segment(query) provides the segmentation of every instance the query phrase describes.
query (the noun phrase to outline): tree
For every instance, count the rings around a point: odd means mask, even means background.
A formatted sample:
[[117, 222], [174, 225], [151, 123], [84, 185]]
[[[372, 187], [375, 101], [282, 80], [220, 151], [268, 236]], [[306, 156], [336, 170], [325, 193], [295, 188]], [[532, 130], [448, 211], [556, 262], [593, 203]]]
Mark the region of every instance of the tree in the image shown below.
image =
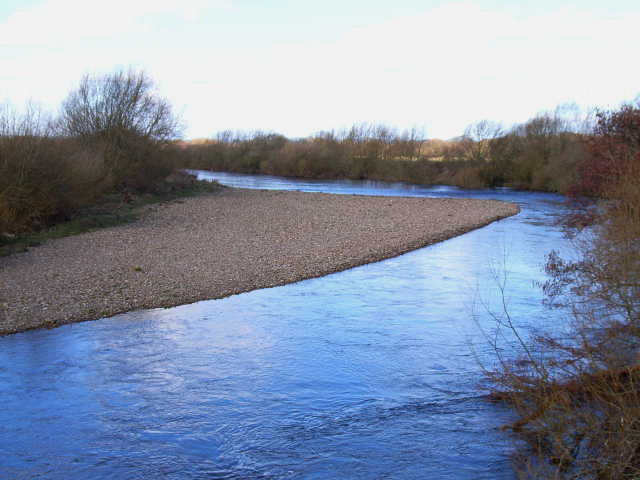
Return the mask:
[[62, 107], [62, 129], [67, 135], [90, 139], [98, 138], [108, 139], [123, 132], [127, 132], [146, 139], [163, 142], [174, 140], [179, 136], [180, 131], [178, 119], [173, 115], [171, 106], [168, 101], [156, 93], [154, 83], [145, 73], [128, 70], [127, 72], [121, 71], [101, 76], [84, 75], [78, 88], [69, 94]]
[[118, 188], [132, 188], [138, 190], [145, 190], [153, 186], [155, 181], [167, 175], [171, 169], [167, 156], [169, 142], [179, 137], [181, 128], [169, 102], [157, 94], [153, 81], [143, 72], [128, 70], [100, 76], [84, 75], [77, 90], [72, 91], [63, 103], [59, 124], [62, 135], [75, 138], [87, 147], [96, 149], [103, 155], [111, 183]]
[[464, 155], [467, 160], [478, 162], [484, 162], [491, 160], [491, 145], [492, 141], [500, 137], [504, 134], [502, 126], [498, 123], [487, 120], [483, 120], [467, 127], [462, 138], [462, 143], [465, 151]]
[[[598, 113], [596, 129], [587, 141], [589, 155], [582, 160], [573, 191], [575, 195], [596, 197], [601, 200], [590, 219], [590, 227], [573, 238], [578, 248], [576, 260], [565, 260], [555, 253], [549, 255], [546, 267], [549, 279], [544, 286], [547, 306], [561, 309], [571, 321], [563, 328], [537, 333], [525, 342], [519, 334], [517, 339], [524, 356], [514, 361], [497, 351], [501, 366], [491, 376], [498, 386], [493, 398], [507, 400], [514, 405], [520, 417], [511, 427], [521, 433], [530, 446], [534, 461], [529, 462], [525, 478], [560, 478], [640, 479], [640, 286], [640, 107], [625, 105], [618, 110]], [[517, 329], [506, 311], [496, 317], [497, 329], [509, 329], [518, 334]]]
[[640, 101], [635, 104], [626, 104], [616, 111], [601, 111], [596, 114], [596, 123], [593, 134], [585, 140], [588, 154], [578, 165], [578, 179], [571, 188], [569, 193], [576, 200], [586, 197], [601, 197], [610, 196], [616, 189], [611, 187], [619, 183], [625, 175], [632, 174], [637, 170], [640, 163]]

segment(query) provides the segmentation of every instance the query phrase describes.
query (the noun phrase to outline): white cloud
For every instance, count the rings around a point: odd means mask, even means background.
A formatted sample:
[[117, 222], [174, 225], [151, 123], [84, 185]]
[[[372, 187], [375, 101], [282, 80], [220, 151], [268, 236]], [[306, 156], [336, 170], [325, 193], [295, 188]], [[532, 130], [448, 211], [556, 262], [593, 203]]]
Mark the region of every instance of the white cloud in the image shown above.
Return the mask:
[[229, 6], [231, 0], [218, 0], [213, 2], [205, 0], [111, 0], [107, 2], [95, 0], [48, 0], [34, 6], [18, 10], [0, 24], [0, 46], [37, 45], [54, 45], [59, 42], [108, 37], [130, 32], [139, 32], [150, 29], [149, 17], [158, 14], [169, 14], [178, 16], [185, 20], [193, 20], [205, 9], [213, 6], [220, 7]]
[[[273, 62], [280, 75], [269, 85], [274, 95], [286, 99], [297, 91], [314, 120], [324, 128], [341, 121], [382, 120], [405, 127], [427, 123], [430, 135], [451, 136], [461, 133], [465, 124], [485, 118], [508, 122], [523, 121], [538, 111], [569, 101], [575, 101], [583, 105], [608, 105], [633, 97], [640, 91], [640, 66], [634, 59], [640, 40], [640, 14], [603, 17], [576, 9], [563, 8], [540, 15], [520, 18], [500, 11], [483, 8], [476, 2], [454, 2], [416, 16], [399, 19], [357, 30], [334, 42], [311, 49], [291, 48]], [[299, 102], [292, 102], [289, 112], [294, 116], [300, 113]], [[282, 119], [288, 113], [285, 99], [278, 110]], [[295, 123], [306, 127], [308, 123], [303, 120]]]
[[[583, 106], [611, 106], [640, 93], [640, 64], [635, 60], [640, 39], [640, 14], [597, 14], [581, 8], [559, 8], [541, 15], [515, 15], [505, 9], [482, 7], [479, 1], [456, 1], [415, 15], [357, 29], [338, 37], [328, 33], [303, 43], [276, 44], [239, 25], [236, 38], [199, 36], [187, 41], [179, 28], [158, 33], [171, 41], [162, 43], [163, 37], [156, 36], [154, 17], [165, 13], [198, 23], [201, 32], [216, 31], [215, 19], [204, 10], [211, 1], [115, 0], [104, 14], [85, 8], [80, 0], [54, 0], [10, 18], [0, 28], [0, 49], [5, 38], [16, 40], [3, 29], [8, 25], [17, 30], [41, 17], [49, 17], [33, 41], [42, 42], [23, 55], [20, 49], [6, 48], [0, 80], [5, 92], [17, 103], [28, 97], [58, 102], [85, 72], [106, 72], [131, 65], [147, 70], [158, 82], [161, 90], [184, 114], [191, 136], [204, 136], [225, 128], [273, 129], [289, 135], [306, 135], [316, 130], [336, 128], [364, 121], [380, 121], [403, 128], [426, 125], [429, 136], [448, 137], [461, 134], [467, 124], [486, 118], [507, 123], [523, 121], [538, 112], [572, 100]], [[107, 39], [94, 42], [70, 42], [54, 53], [46, 46], [49, 39], [71, 39], [81, 31], [89, 39], [102, 35]], [[150, 31], [145, 45], [120, 39], [113, 29], [117, 23], [120, 32], [136, 32], [145, 25]], [[131, 3], [126, 21], [119, 12], [125, 12]], [[87, 26], [74, 30], [76, 22]], [[22, 31], [23, 41], [30, 36]]]

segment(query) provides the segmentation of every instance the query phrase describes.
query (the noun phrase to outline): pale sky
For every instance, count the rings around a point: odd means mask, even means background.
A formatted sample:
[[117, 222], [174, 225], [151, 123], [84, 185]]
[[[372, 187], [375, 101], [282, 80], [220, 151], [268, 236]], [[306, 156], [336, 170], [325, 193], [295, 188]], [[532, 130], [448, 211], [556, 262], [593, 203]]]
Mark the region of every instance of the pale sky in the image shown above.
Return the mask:
[[306, 136], [321, 130], [339, 129], [361, 122], [385, 123], [396, 128], [424, 128], [428, 138], [448, 138], [462, 134], [466, 125], [486, 118], [510, 125], [569, 101], [582, 106], [614, 107], [640, 95], [640, 2], [633, 0], [520, 1], [516, 0], [385, 0], [208, 0], [0, 0], [0, 99], [19, 107], [31, 99], [54, 111], [84, 73], [106, 73], [126, 67], [146, 70], [186, 123], [186, 138], [207, 137], [223, 129], [276, 131], [291, 137]]

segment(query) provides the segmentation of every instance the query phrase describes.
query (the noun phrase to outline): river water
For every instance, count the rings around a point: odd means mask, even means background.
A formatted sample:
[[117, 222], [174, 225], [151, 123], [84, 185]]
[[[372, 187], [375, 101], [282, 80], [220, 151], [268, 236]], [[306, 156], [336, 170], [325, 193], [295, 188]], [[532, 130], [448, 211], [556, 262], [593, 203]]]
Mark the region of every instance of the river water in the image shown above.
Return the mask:
[[534, 283], [542, 280], [546, 252], [568, 248], [554, 219], [562, 212], [561, 196], [505, 190], [476, 191], [375, 182], [317, 181], [199, 172], [200, 176], [243, 188], [289, 189], [349, 194], [492, 198], [519, 203], [522, 213], [447, 241], [385, 261], [294, 284], [174, 308], [139, 311], [100, 320], [0, 338], [0, 478], [36, 479], [513, 479], [511, 438], [498, 428], [511, 419], [509, 409], [486, 401], [481, 365], [490, 365], [496, 356], [482, 332], [493, 329], [492, 312], [499, 308], [498, 285], [504, 280], [505, 296], [514, 321], [523, 328], [559, 321], [540, 306], [541, 293]]

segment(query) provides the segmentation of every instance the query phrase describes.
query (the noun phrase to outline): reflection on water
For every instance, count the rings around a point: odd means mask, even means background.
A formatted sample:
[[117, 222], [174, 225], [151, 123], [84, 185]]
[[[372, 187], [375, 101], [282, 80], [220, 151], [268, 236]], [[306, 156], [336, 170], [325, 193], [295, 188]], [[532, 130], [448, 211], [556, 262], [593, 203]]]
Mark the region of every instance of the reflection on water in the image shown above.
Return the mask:
[[[312, 182], [278, 178], [215, 174], [221, 181], [244, 187], [296, 189], [340, 193], [495, 198], [519, 202], [523, 213], [459, 237], [399, 257], [299, 283], [174, 308], [136, 312], [96, 321], [0, 338], [0, 478], [184, 479], [359, 478], [511, 479], [509, 438], [495, 428], [509, 420], [509, 411], [484, 400], [478, 359], [489, 359], [490, 350], [471, 317], [475, 298], [490, 303], [495, 300], [494, 266], [507, 271], [509, 304], [514, 316], [524, 323], [550, 317], [539, 305], [539, 293], [531, 283], [540, 279], [545, 252], [565, 246], [553, 219], [561, 210], [556, 196], [509, 191], [463, 191], [448, 187], [433, 188], [366, 182]], [[480, 307], [478, 322], [488, 327], [490, 321]]]

